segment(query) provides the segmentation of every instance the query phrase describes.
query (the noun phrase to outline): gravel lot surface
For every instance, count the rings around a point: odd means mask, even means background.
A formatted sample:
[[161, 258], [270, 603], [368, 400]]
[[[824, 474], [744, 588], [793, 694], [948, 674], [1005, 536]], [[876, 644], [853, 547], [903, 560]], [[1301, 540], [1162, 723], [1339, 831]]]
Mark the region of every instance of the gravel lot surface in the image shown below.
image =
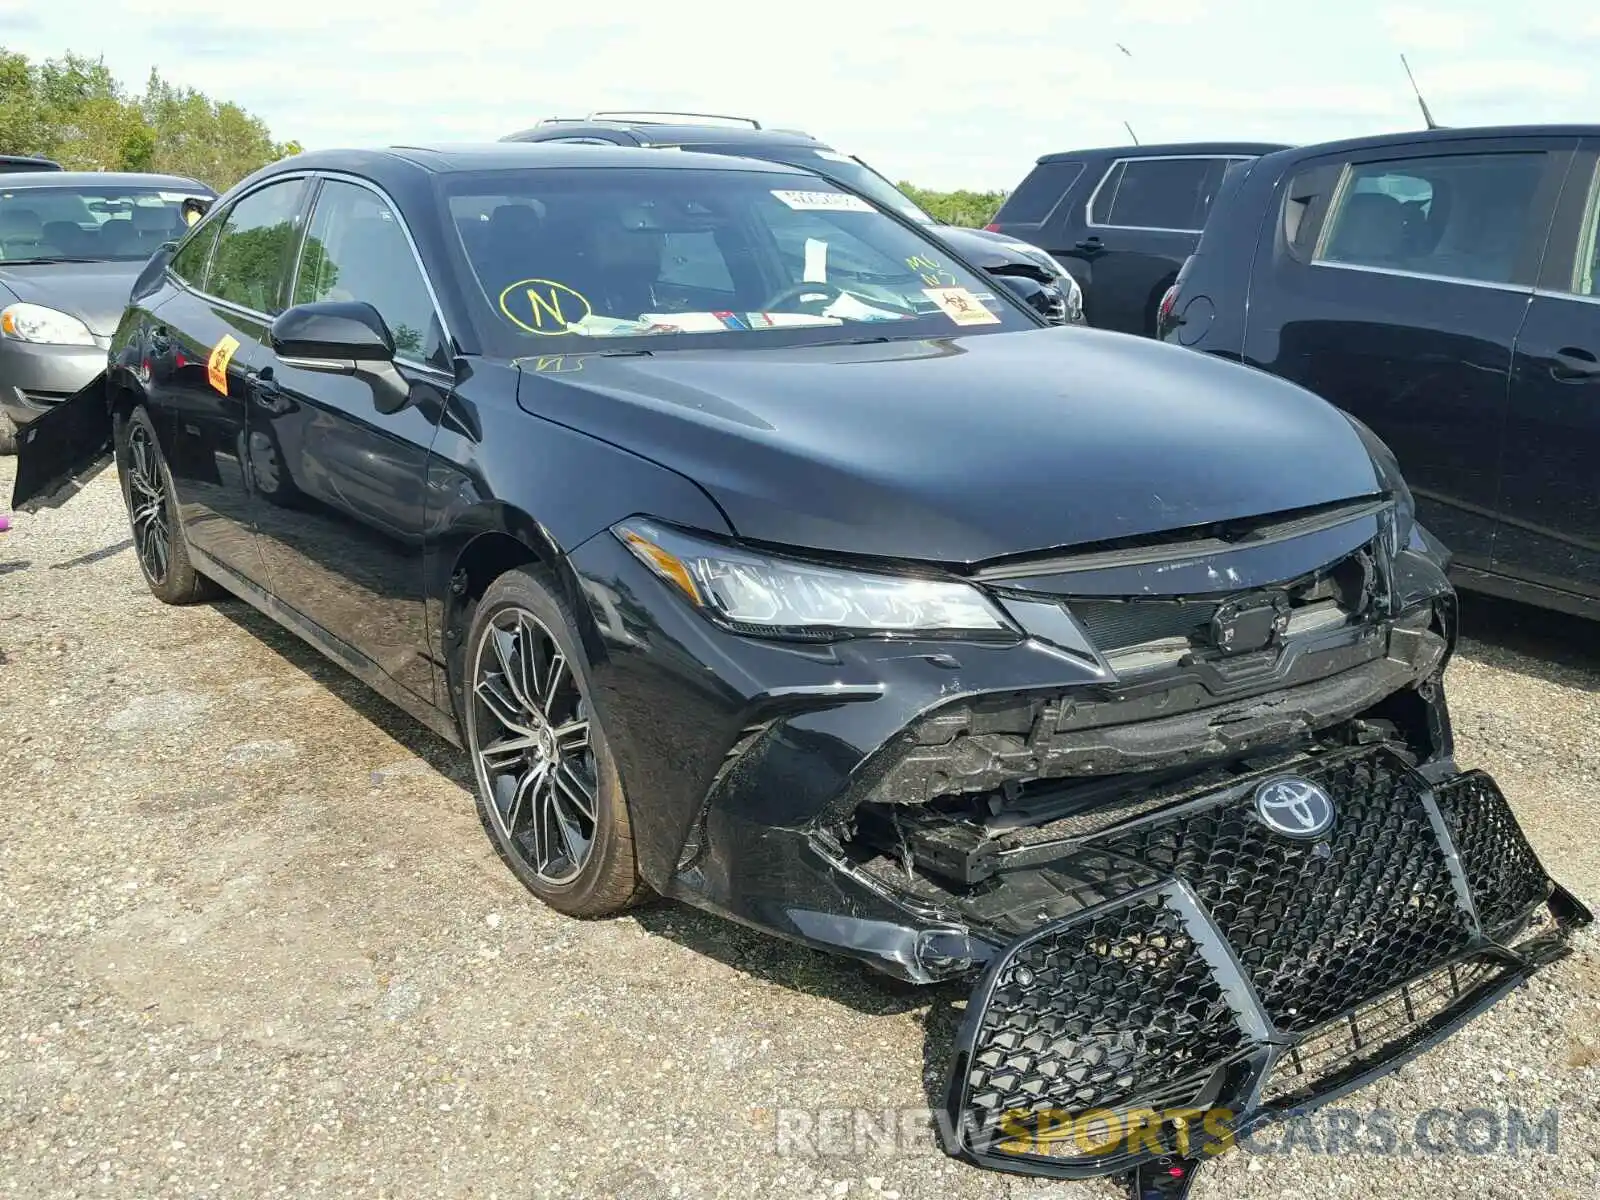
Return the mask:
[[[53, 1197], [885, 1197], [1115, 1197], [1112, 1184], [1049, 1184], [972, 1170], [942, 1156], [929, 1137], [905, 1136], [896, 1150], [821, 1116], [808, 1153], [803, 1115], [786, 1114], [786, 1152], [777, 1147], [778, 1109], [922, 1110], [942, 1075], [961, 992], [908, 989], [671, 904], [597, 924], [567, 920], [533, 902], [496, 860], [474, 817], [459, 754], [240, 602], [172, 610], [149, 597], [137, 572], [114, 479], [108, 471], [71, 503], [0, 533], [0, 1081], [0, 1196]], [[1446, 1110], [1431, 1127], [1444, 1154], [1312, 1153], [1232, 1153], [1203, 1171], [1195, 1197], [1595, 1197], [1600, 1182], [1600, 940], [1590, 931], [1576, 954], [1407, 1069], [1339, 1105], [1352, 1114], [1387, 1108], [1405, 1146], [1421, 1113]], [[1600, 632], [1582, 623], [1468, 599], [1471, 634], [1449, 676], [1462, 761], [1496, 773], [1550, 869], [1593, 906], [1600, 902], [1600, 839], [1593, 798], [1600, 779]], [[1456, 1118], [1479, 1107], [1505, 1121], [1510, 1105], [1537, 1119], [1556, 1109], [1559, 1152], [1537, 1147], [1470, 1155], [1456, 1147]], [[1481, 1115], [1468, 1124], [1474, 1146], [1496, 1142]], [[0, 497], [9, 498], [14, 459], [0, 459]]]

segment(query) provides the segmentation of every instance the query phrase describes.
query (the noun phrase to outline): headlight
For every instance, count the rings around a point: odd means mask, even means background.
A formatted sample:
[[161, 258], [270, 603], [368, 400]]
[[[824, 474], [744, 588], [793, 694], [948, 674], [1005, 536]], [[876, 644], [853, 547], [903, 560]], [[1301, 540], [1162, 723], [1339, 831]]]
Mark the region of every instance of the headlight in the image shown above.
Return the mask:
[[0, 310], [0, 333], [15, 339], [31, 343], [62, 345], [94, 345], [93, 336], [84, 322], [68, 314], [46, 307], [29, 303], [17, 303]]
[[1005, 243], [1013, 250], [1030, 258], [1051, 272], [1057, 285], [1062, 291], [1066, 301], [1068, 322], [1076, 322], [1082, 318], [1083, 299], [1080, 285], [1067, 269], [1047, 251], [1029, 244], [1020, 242]]
[[612, 532], [647, 566], [709, 618], [735, 632], [756, 636], [817, 641], [890, 634], [939, 636], [1015, 637], [1016, 633], [978, 589], [961, 582], [879, 574], [824, 567], [747, 551], [700, 539], [650, 521], [635, 519], [618, 524]]
[[1365, 424], [1348, 413], [1344, 413], [1362, 441], [1370, 457], [1382, 488], [1393, 497], [1395, 505], [1395, 518], [1392, 536], [1391, 553], [1397, 553], [1409, 544], [1416, 522], [1415, 500], [1404, 480], [1396, 457], [1386, 444]]

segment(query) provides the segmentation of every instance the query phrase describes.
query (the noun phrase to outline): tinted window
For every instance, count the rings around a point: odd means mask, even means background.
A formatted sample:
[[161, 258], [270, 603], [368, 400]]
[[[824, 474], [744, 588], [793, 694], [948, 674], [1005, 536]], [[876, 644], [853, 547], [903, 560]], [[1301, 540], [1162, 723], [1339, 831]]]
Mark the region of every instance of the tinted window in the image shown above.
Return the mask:
[[401, 356], [444, 365], [443, 331], [411, 246], [395, 213], [379, 195], [363, 187], [338, 181], [326, 181], [318, 195], [298, 265], [294, 291], [294, 304], [328, 300], [368, 302], [383, 316]]
[[1440, 156], [1355, 165], [1349, 172], [1319, 240], [1319, 260], [1490, 282], [1511, 282], [1529, 230], [1530, 215], [1546, 159], [1537, 151], [1499, 154]]
[[1221, 176], [1225, 161], [1212, 158], [1154, 158], [1121, 162], [1109, 172], [1097, 190], [1090, 211], [1090, 221], [1097, 225], [1178, 230], [1200, 230]]
[[1083, 170], [1084, 163], [1075, 161], [1054, 161], [1037, 164], [1013, 192], [1005, 200], [995, 218], [996, 223], [1036, 224], [1045, 222], [1059, 202], [1064, 198]]
[[1282, 219], [1283, 240], [1292, 255], [1303, 262], [1309, 262], [1313, 256], [1319, 231], [1343, 172], [1342, 164], [1333, 163], [1316, 166], [1301, 172], [1291, 179], [1284, 195]]
[[206, 290], [217, 298], [260, 312], [275, 314], [282, 309], [283, 284], [290, 264], [289, 257], [297, 232], [296, 218], [304, 185], [299, 179], [269, 185], [238, 200], [224, 220], [213, 257]]
[[189, 229], [180, 209], [183, 200], [200, 192], [104, 185], [0, 188], [0, 259], [13, 261], [30, 258], [76, 258], [111, 261], [144, 261], [164, 244], [182, 236]]
[[206, 229], [201, 231], [182, 247], [171, 263], [171, 269], [177, 277], [196, 289], [204, 290], [206, 283], [206, 274], [212, 249], [216, 241], [220, 223], [214, 222]]
[[826, 341], [860, 336], [864, 324], [877, 336], [924, 337], [1031, 327], [1033, 323], [992, 291], [986, 280], [947, 260], [945, 250], [855, 195], [818, 178], [749, 169], [522, 169], [445, 177], [450, 223], [458, 231], [494, 336], [530, 343], [514, 353], [536, 353], [554, 337], [662, 338], [714, 334], [718, 343], [754, 344], [780, 328], [805, 332], [805, 340]]
[[1598, 164], [1592, 181], [1580, 235], [1571, 290], [1578, 295], [1600, 297], [1600, 164]]

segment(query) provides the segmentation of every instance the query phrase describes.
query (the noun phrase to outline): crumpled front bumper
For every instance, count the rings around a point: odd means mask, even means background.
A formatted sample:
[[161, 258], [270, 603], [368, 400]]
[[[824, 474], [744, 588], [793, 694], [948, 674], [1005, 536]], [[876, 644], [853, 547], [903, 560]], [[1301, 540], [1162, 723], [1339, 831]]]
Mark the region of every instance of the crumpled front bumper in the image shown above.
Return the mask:
[[1535, 971], [1565, 954], [1568, 931], [1591, 920], [1589, 911], [1548, 877], [1492, 778], [1480, 772], [1423, 774], [1386, 746], [1344, 750], [1297, 774], [1318, 784], [1334, 799], [1338, 822], [1318, 840], [1291, 840], [1257, 818], [1252, 796], [1260, 778], [1113, 826], [1080, 841], [1056, 870], [1082, 892], [1081, 911], [1028, 932], [992, 959], [971, 998], [952, 1064], [944, 1136], [947, 1152], [980, 1165], [1027, 1174], [1081, 1177], [1127, 1172], [1158, 1159], [1196, 1160], [1226, 1149], [1239, 1134], [1278, 1114], [1315, 1107], [1396, 1068], [1482, 1011]]

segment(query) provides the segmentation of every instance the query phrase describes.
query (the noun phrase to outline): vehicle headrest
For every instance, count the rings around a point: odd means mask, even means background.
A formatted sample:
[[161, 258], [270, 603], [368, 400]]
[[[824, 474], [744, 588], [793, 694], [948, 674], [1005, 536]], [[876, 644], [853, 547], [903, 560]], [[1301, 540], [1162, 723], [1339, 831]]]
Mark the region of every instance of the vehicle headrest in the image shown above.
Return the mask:
[[1404, 243], [1406, 232], [1406, 206], [1397, 198], [1383, 192], [1354, 194], [1346, 204], [1329, 249], [1329, 257], [1335, 259], [1386, 259], [1398, 254]]
[[537, 237], [543, 229], [543, 222], [538, 212], [529, 206], [518, 204], [501, 204], [492, 211], [488, 224], [490, 237], [496, 241], [520, 237], [531, 238]]
[[135, 206], [132, 210], [132, 222], [135, 229], [142, 231], [176, 231], [180, 217], [174, 209], [163, 206]]
[[0, 209], [0, 232], [12, 236], [39, 235], [42, 231], [41, 219], [35, 210], [23, 207], [7, 206]]

